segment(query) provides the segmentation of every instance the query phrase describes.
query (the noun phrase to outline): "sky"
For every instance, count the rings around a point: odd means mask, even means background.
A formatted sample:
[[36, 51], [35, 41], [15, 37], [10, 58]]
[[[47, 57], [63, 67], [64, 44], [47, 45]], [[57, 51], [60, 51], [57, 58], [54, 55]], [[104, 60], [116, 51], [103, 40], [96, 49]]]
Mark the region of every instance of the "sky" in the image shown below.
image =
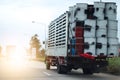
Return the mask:
[[[38, 34], [41, 44], [45, 39], [45, 33], [47, 39], [47, 33], [48, 29], [47, 27], [52, 20], [53, 20], [62, 14], [66, 11], [69, 10], [69, 6], [72, 6], [76, 4], [77, 3], [84, 3], [93, 4], [94, 1], [101, 1], [99, 0], [0, 0], [0, 45], [4, 46], [9, 45], [19, 45], [27, 47], [29, 47], [29, 43], [31, 36], [35, 35], [33, 34]], [[107, 2], [116, 2], [117, 4], [117, 13], [118, 27], [119, 25], [118, 32], [118, 38], [120, 38], [120, 4], [120, 0], [102, 0], [104, 3], [104, 1]], [[34, 21], [34, 23], [31, 22]]]

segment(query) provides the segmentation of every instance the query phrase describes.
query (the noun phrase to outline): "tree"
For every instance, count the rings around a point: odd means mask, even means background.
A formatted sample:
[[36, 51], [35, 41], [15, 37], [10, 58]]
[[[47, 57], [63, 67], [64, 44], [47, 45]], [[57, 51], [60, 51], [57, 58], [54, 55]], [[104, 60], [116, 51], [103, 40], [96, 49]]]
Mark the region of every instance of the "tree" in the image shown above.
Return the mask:
[[45, 49], [42, 49], [41, 52], [41, 56], [44, 57], [45, 57]]
[[39, 50], [41, 47], [40, 40], [39, 42], [38, 35], [36, 33], [35, 35], [31, 37], [30, 44], [30, 52], [32, 52], [32, 49], [35, 48], [36, 50], [36, 58], [40, 57], [39, 56]]

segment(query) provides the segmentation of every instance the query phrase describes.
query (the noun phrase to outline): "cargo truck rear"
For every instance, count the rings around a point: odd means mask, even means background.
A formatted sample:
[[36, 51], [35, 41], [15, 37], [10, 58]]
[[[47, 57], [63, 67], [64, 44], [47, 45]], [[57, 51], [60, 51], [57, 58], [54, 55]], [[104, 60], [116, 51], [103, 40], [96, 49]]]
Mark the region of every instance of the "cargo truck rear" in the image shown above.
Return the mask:
[[118, 47], [117, 28], [116, 11], [117, 8], [115, 3], [111, 2], [105, 2], [107, 3], [101, 2], [94, 2], [94, 5], [90, 5], [85, 3], [77, 3], [76, 5], [69, 7], [69, 11], [67, 11], [63, 14], [50, 23], [48, 33], [48, 41], [46, 45], [46, 60], [45, 58], [46, 65], [46, 69], [50, 69], [50, 66], [57, 66], [57, 72], [60, 73], [65, 73], [69, 72], [73, 69], [77, 69], [82, 68], [84, 74], [91, 74], [95, 73], [100, 72], [100, 69], [107, 66], [108, 64], [107, 58], [110, 56], [117, 56], [118, 54]]

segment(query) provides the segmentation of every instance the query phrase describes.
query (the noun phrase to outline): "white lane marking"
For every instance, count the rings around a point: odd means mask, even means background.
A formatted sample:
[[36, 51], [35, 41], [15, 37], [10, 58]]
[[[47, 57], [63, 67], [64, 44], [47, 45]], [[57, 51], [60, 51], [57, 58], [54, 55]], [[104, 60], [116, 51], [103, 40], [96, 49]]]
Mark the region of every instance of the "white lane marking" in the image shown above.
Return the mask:
[[44, 74], [49, 76], [52, 75], [46, 72], [43, 72]]

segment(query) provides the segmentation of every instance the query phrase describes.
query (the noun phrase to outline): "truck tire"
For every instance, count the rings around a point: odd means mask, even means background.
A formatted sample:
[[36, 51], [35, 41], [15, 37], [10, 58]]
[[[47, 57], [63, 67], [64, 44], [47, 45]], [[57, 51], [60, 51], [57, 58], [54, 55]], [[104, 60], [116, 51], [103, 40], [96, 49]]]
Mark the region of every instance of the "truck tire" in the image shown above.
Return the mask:
[[91, 69], [89, 68], [83, 68], [83, 73], [86, 74], [92, 75], [93, 73]]
[[67, 68], [68, 72], [71, 72], [73, 70], [71, 69], [73, 68], [69, 67]]
[[67, 74], [67, 67], [66, 66], [57, 64], [57, 72], [60, 74]]
[[50, 63], [48, 62], [46, 62], [46, 69], [49, 70], [50, 70]]

